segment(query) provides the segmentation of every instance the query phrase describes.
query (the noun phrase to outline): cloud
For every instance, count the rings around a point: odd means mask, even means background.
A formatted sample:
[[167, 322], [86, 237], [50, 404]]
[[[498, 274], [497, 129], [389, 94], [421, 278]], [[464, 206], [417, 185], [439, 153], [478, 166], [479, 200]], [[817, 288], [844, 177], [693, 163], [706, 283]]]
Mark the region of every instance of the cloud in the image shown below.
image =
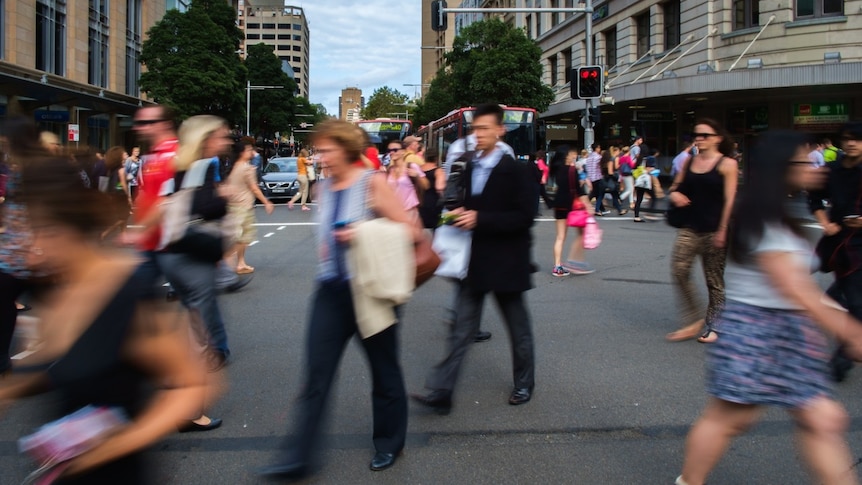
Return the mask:
[[367, 99], [374, 90], [382, 86], [388, 86], [412, 96], [415, 88], [402, 86], [406, 84], [417, 84], [421, 82], [421, 1], [381, 0], [317, 0], [305, 2], [287, 2], [304, 9], [309, 24], [310, 36], [310, 98], [312, 102], [324, 104], [330, 114], [338, 115], [338, 98], [343, 88], [351, 86], [359, 87]]

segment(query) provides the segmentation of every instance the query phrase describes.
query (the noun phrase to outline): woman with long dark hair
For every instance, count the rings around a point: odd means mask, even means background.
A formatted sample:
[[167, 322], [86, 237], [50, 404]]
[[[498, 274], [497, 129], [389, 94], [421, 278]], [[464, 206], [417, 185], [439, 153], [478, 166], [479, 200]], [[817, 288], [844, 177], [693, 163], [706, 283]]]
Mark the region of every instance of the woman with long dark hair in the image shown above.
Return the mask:
[[707, 388], [710, 399], [703, 413], [689, 432], [682, 474], [676, 481], [677, 485], [701, 485], [728, 447], [731, 439], [755, 423], [765, 405], [782, 407], [796, 420], [799, 445], [817, 483], [838, 484], [858, 483], [844, 435], [848, 422], [846, 411], [833, 397], [828, 364], [830, 354], [827, 333], [846, 343], [851, 354], [857, 358], [862, 357], [862, 324], [851, 316], [822, 302], [820, 289], [810, 275], [813, 251], [787, 204], [788, 193], [813, 188], [824, 181], [807, 158], [805, 138], [793, 132], [773, 132], [762, 136], [753, 156], [748, 159], [750, 174], [731, 228], [729, 242], [730, 260], [727, 267], [727, 304], [718, 318], [722, 331], [721, 337], [707, 352]]
[[579, 181], [580, 177], [575, 164], [578, 154], [577, 150], [564, 145], [557, 148], [551, 160], [550, 169], [551, 176], [555, 182], [557, 190], [553, 203], [556, 228], [556, 236], [553, 248], [554, 264], [552, 275], [559, 277], [566, 276], [570, 274], [588, 274], [593, 272], [592, 268], [585, 262], [585, 252], [583, 244], [583, 228], [577, 228], [576, 239], [572, 242], [566, 262], [562, 262], [562, 254], [568, 229], [567, 218], [575, 200], [580, 200], [586, 210], [592, 214], [593, 209]]
[[[713, 343], [718, 337], [718, 330], [713, 324], [724, 303], [724, 273], [728, 224], [733, 206], [738, 182], [738, 163], [731, 157], [733, 142], [726, 130], [714, 120], [704, 118], [696, 122], [692, 136], [698, 148], [698, 154], [689, 161], [676, 177], [669, 190], [669, 200], [672, 205], [684, 212], [672, 252], [672, 275], [676, 292], [681, 303], [683, 326], [665, 337], [670, 341], [676, 342], [701, 336], [698, 340], [703, 343]], [[690, 276], [695, 259], [700, 256], [708, 289], [708, 306], [704, 317]], [[703, 333], [704, 321], [708, 329]]]

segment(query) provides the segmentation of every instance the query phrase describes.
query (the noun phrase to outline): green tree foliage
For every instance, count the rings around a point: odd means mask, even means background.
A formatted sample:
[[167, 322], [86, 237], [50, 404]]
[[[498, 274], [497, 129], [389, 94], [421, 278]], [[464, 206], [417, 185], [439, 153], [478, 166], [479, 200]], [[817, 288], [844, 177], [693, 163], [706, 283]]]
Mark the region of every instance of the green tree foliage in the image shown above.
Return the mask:
[[241, 44], [242, 33], [235, 25], [235, 12], [226, 2], [214, 0], [193, 0], [187, 12], [171, 10], [147, 32], [147, 38], [142, 45], [141, 62], [147, 67], [140, 79], [141, 90], [155, 101], [175, 108], [181, 118], [199, 114], [213, 114], [226, 118], [231, 125], [244, 123], [244, 88], [246, 77], [246, 70], [237, 52]]
[[293, 114], [296, 110], [296, 101], [295, 94], [297, 86], [292, 76], [288, 75], [282, 68], [282, 61], [273, 53], [273, 47], [264, 43], [249, 46], [246, 61], [249, 82], [254, 86], [283, 86], [278, 89], [251, 90], [251, 113], [250, 124], [252, 133], [268, 137], [276, 132], [286, 133], [294, 120]]
[[409, 112], [407, 104], [408, 96], [398, 91], [387, 86], [383, 86], [375, 90], [362, 110], [361, 115], [363, 119], [390, 118], [397, 117], [392, 113], [402, 113]]
[[445, 66], [432, 82], [428, 92], [417, 113], [417, 122], [423, 124], [443, 116], [454, 108], [465, 106], [473, 106], [488, 102], [535, 108], [545, 112], [554, 98], [553, 90], [542, 82], [541, 49], [537, 43], [527, 37], [522, 29], [513, 27], [498, 19], [493, 18], [472, 24], [461, 31], [460, 35], [454, 39], [452, 50], [445, 55]]

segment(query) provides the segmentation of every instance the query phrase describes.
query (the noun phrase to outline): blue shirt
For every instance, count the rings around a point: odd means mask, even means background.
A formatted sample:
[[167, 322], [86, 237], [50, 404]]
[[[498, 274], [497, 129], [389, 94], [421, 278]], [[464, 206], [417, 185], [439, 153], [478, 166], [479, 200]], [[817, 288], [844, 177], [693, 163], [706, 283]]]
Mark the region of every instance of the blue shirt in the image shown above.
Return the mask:
[[482, 193], [492, 170], [497, 166], [504, 153], [501, 149], [496, 148], [485, 156], [484, 153], [477, 153], [477, 156], [473, 163], [473, 168], [471, 180], [472, 184], [472, 195], [478, 195]]

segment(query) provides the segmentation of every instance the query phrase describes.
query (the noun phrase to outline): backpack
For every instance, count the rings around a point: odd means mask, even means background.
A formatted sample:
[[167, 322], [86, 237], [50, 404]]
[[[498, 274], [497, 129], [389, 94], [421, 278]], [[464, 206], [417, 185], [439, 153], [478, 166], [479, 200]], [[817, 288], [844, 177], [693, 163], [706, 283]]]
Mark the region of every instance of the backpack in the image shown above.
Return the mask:
[[473, 160], [476, 152], [474, 151], [467, 151], [456, 159], [451, 164], [444, 191], [438, 203], [445, 209], [450, 210], [463, 206], [466, 196], [466, 172], [467, 164]]

